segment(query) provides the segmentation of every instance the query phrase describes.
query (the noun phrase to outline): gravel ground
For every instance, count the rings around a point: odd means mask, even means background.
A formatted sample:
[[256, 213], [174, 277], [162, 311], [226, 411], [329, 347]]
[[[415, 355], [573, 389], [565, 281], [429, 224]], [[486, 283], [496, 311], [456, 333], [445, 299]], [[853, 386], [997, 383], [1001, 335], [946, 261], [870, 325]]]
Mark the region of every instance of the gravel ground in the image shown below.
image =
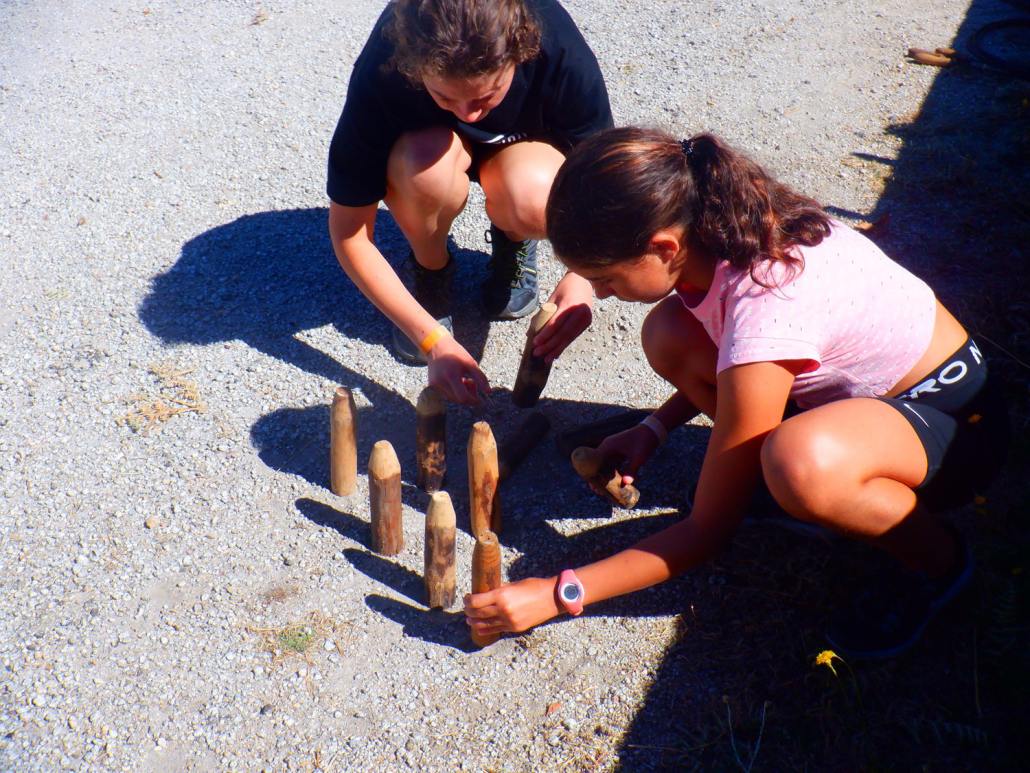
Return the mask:
[[[648, 692], [687, 598], [705, 598], [711, 576], [702, 573], [472, 653], [459, 614], [425, 613], [420, 594], [423, 494], [405, 484], [405, 552], [387, 561], [369, 551], [366, 479], [351, 498], [335, 498], [327, 488], [328, 403], [336, 383], [361, 389], [361, 458], [378, 438], [391, 439], [413, 480], [413, 406], [425, 371], [398, 365], [387, 351], [388, 327], [335, 266], [325, 231], [324, 160], [354, 59], [382, 5], [381, 0], [208, 3], [156, 0], [149, 4], [12, 0], [0, 7], [0, 227], [0, 503], [0, 663], [0, 767], [20, 770], [101, 769], [547, 770], [616, 765], [620, 740]], [[596, 52], [607, 77], [617, 122], [717, 131], [823, 202], [857, 213], [872, 209], [883, 181], [847, 162], [855, 152], [894, 158], [901, 142], [883, 127], [917, 111], [937, 72], [903, 63], [908, 45], [951, 41], [967, 7], [957, 0], [765, 1], [571, 0], [566, 4]], [[505, 484], [504, 560], [508, 577], [549, 572], [603, 553], [667, 522], [699, 457], [703, 430], [679, 431], [649, 472], [638, 512], [614, 514], [579, 485], [548, 442]], [[555, 366], [543, 406], [558, 427], [594, 418], [617, 405], [655, 405], [666, 393], [633, 348], [645, 308], [599, 302], [593, 326]], [[457, 313], [456, 327], [497, 387], [511, 386], [525, 323], [485, 324], [472, 304]], [[500, 437], [518, 421], [503, 392], [480, 412], [451, 411], [451, 492], [465, 528], [464, 440], [472, 421], [486, 416]], [[485, 220], [478, 191], [452, 232], [462, 260], [459, 282], [470, 295], [482, 275]], [[306, 621], [313, 633], [304, 657], [270, 652], [268, 632]], [[683, 701], [719, 691], [718, 675], [699, 665], [683, 688]], [[458, 594], [469, 588], [470, 537], [458, 534]], [[379, 236], [391, 259], [405, 254], [395, 230], [384, 217]], [[544, 288], [552, 288], [560, 273], [547, 252]]]

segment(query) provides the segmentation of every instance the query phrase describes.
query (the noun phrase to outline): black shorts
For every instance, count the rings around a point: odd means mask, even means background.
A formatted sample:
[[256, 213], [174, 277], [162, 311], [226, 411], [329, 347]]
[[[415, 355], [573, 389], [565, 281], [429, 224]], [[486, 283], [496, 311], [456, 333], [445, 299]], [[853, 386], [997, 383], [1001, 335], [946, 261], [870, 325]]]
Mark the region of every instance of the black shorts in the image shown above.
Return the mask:
[[933, 373], [913, 388], [896, 397], [880, 399], [900, 412], [914, 429], [926, 452], [928, 464], [926, 476], [915, 490], [920, 500], [931, 510], [943, 510], [966, 504], [985, 492], [1005, 461], [1009, 443], [1009, 419], [1003, 391], [996, 378], [989, 373], [985, 359], [974, 341], [969, 339]]

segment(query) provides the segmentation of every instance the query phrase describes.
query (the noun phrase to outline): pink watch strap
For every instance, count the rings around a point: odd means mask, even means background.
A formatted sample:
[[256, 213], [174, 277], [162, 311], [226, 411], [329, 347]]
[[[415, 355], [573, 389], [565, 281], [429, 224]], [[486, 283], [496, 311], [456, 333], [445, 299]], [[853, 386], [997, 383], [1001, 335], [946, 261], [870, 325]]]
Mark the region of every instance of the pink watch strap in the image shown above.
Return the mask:
[[583, 611], [584, 587], [572, 569], [566, 569], [560, 573], [556, 589], [556, 594], [558, 605], [573, 616], [579, 616]]

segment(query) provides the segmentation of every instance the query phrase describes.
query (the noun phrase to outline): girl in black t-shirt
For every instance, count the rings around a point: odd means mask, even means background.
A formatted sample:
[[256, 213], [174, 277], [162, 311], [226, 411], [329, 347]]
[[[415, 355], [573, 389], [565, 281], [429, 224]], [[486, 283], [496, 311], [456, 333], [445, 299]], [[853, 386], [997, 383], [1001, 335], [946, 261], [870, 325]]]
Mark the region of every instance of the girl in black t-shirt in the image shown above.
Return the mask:
[[[450, 225], [465, 205], [471, 180], [483, 186], [491, 229], [492, 259], [483, 299], [490, 316], [504, 320], [524, 316], [537, 309], [536, 240], [545, 236], [544, 210], [552, 181], [566, 154], [578, 141], [613, 124], [607, 93], [597, 62], [572, 20], [555, 0], [395, 0], [386, 7], [354, 67], [345, 104], [330, 147], [327, 190], [331, 200], [329, 230], [339, 263], [358, 287], [395, 324], [394, 347], [401, 360], [429, 363], [429, 383], [455, 403], [477, 403], [490, 384], [476, 362], [451, 334], [450, 279], [454, 266], [446, 244]], [[586, 280], [568, 272], [549, 297], [559, 311], [537, 337], [535, 353], [552, 360], [589, 324], [593, 294]], [[383, 199], [411, 247], [408, 266], [413, 274], [407, 288], [373, 243], [376, 208]]]

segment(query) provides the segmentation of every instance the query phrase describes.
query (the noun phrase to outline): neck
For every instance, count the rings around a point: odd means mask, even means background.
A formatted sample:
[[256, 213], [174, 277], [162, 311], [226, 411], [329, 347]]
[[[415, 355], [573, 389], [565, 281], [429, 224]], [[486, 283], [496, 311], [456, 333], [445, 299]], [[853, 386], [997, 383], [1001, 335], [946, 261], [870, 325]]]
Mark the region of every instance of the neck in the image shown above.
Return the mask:
[[677, 289], [692, 289], [706, 291], [710, 288], [714, 277], [715, 269], [718, 261], [706, 248], [699, 244], [692, 244], [689, 248], [689, 255], [684, 256], [683, 265], [676, 282]]

